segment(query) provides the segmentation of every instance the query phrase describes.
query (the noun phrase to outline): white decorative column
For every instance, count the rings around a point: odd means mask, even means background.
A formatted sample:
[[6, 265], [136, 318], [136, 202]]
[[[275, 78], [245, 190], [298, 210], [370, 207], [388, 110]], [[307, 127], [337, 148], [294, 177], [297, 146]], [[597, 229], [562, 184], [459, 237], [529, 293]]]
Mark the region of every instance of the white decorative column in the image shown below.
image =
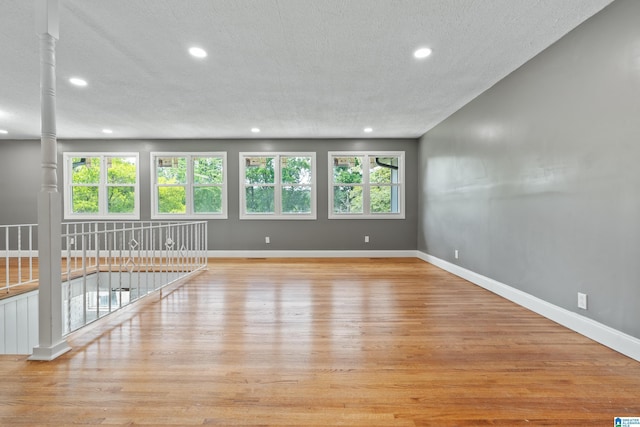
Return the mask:
[[36, 0], [36, 29], [40, 42], [41, 127], [41, 152], [42, 184], [38, 199], [38, 246], [39, 268], [39, 345], [34, 348], [30, 360], [52, 360], [71, 349], [62, 335], [61, 248], [61, 197], [57, 187], [56, 101], [55, 47], [59, 34], [59, 7], [58, 0]]

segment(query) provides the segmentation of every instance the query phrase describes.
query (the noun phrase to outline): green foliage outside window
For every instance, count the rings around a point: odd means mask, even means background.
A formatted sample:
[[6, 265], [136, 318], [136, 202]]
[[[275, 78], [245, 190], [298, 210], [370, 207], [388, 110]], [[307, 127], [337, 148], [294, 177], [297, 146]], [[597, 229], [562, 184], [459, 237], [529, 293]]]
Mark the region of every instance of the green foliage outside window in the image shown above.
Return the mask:
[[271, 157], [249, 157], [245, 159], [245, 184], [249, 184], [245, 188], [246, 213], [274, 213], [274, 188], [273, 186], [275, 178], [275, 158]]
[[288, 214], [306, 214], [311, 213], [311, 194], [312, 192], [311, 187], [282, 187], [282, 212]]
[[333, 208], [335, 213], [363, 213], [363, 190], [362, 186], [334, 186], [334, 204]]
[[[337, 156], [333, 158], [333, 212], [337, 214], [364, 214], [364, 202], [363, 198], [365, 191], [368, 191], [369, 203], [369, 213], [375, 214], [382, 213], [398, 213], [399, 198], [398, 167], [398, 157], [381, 158], [372, 155], [367, 157], [369, 161], [367, 181], [364, 177], [364, 167], [365, 157], [360, 156], [346, 157]], [[365, 181], [369, 184], [365, 186]]]
[[158, 187], [158, 212], [165, 214], [182, 214], [186, 213], [186, 190], [184, 186], [174, 186], [168, 187], [164, 186], [162, 187]]
[[[397, 171], [392, 168], [398, 166], [398, 157], [382, 158], [370, 157], [369, 180], [371, 184], [370, 191], [370, 209], [371, 213], [388, 213], [397, 212], [398, 200], [398, 187], [390, 184], [397, 184]], [[388, 184], [390, 185], [374, 185], [376, 184]]]
[[389, 186], [371, 186], [370, 189], [370, 203], [371, 213], [391, 213], [392, 211], [391, 205], [392, 193], [392, 188]]
[[363, 183], [363, 158], [359, 157], [344, 157], [342, 158], [334, 158], [333, 175], [333, 182], [336, 184], [352, 184], [350, 185], [333, 185], [334, 198], [333, 209], [334, 213], [363, 213], [363, 189], [362, 185], [355, 185]]
[[[101, 170], [102, 162], [100, 157], [77, 158], [72, 158], [71, 188], [71, 196], [72, 212], [79, 214], [97, 214], [101, 213], [100, 206]], [[135, 211], [136, 158], [106, 157], [107, 172], [106, 195], [106, 212], [110, 214], [129, 214]]]
[[107, 207], [109, 213], [125, 213], [130, 214], [135, 212], [135, 187], [109, 187], [107, 193]]
[[92, 214], [100, 212], [98, 206], [99, 198], [100, 166], [100, 158], [72, 158], [72, 172], [71, 181], [73, 186], [71, 191], [72, 205], [72, 213]]
[[123, 158], [109, 157], [107, 160], [107, 184], [108, 188], [107, 195], [107, 209], [108, 213], [125, 213], [130, 214], [135, 212], [135, 185], [137, 177], [135, 158]]
[[218, 213], [222, 212], [222, 187], [198, 187], [194, 188], [194, 213]]
[[194, 207], [194, 213], [222, 213], [223, 196], [222, 185], [224, 181], [224, 160], [220, 157], [197, 157], [193, 159], [194, 187], [193, 191]]
[[135, 158], [119, 158], [111, 157], [107, 159], [107, 184], [136, 184], [136, 169]]
[[187, 166], [185, 157], [170, 157], [168, 158], [160, 158], [156, 159], [156, 178], [159, 185], [157, 189], [158, 212], [164, 214], [182, 214], [186, 213], [186, 190], [185, 186], [187, 178]]
[[99, 213], [99, 186], [74, 186], [71, 193], [73, 213], [90, 214], [95, 214]]
[[[204, 214], [222, 213], [223, 197], [222, 185], [224, 181], [224, 160], [220, 157], [195, 156], [195, 157], [187, 156], [183, 157], [157, 157], [156, 162], [156, 169], [158, 214], [188, 214], [187, 203], [187, 191], [192, 191], [193, 213]], [[192, 177], [189, 183], [187, 162], [191, 161]]]
[[281, 175], [283, 184], [290, 184], [282, 187], [282, 213], [291, 214], [307, 214], [311, 212], [312, 179], [311, 176], [311, 157], [281, 157]]
[[[276, 213], [275, 198], [276, 187], [281, 195], [281, 205], [278, 210], [283, 214], [306, 214], [311, 213], [312, 177], [312, 157], [286, 156], [277, 157], [245, 157], [245, 209], [247, 213]], [[278, 157], [280, 162], [279, 167], [280, 171], [277, 183], [275, 174]]]
[[261, 158], [257, 157], [247, 157], [245, 163], [245, 184], [274, 184], [275, 172], [275, 158], [271, 157], [265, 157]]
[[274, 187], [258, 186], [250, 186], [245, 188], [246, 206], [246, 213], [274, 213]]
[[222, 184], [224, 175], [224, 163], [222, 158], [218, 157], [197, 157], [193, 159], [194, 178], [193, 181], [196, 184]]

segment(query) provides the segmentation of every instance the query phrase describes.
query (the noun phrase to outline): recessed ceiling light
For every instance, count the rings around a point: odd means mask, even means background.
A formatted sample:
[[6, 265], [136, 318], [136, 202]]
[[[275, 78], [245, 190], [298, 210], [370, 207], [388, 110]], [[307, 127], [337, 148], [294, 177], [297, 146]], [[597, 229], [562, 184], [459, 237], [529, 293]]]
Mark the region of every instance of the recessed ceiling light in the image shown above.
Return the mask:
[[8, 134], [8, 131], [3, 129], [0, 129], [0, 134]]
[[431, 55], [432, 51], [430, 48], [428, 48], [424, 47], [426, 48], [421, 48], [417, 49], [414, 53], [414, 57], [418, 59], [422, 59], [427, 57]]
[[112, 134], [113, 132], [113, 130], [109, 129], [102, 129], [102, 132], [106, 134]]
[[204, 58], [207, 56], [207, 52], [203, 49], [198, 47], [193, 47], [189, 48], [189, 53], [193, 56], [199, 58]]
[[363, 129], [365, 133], [370, 133], [374, 130], [371, 127], [367, 127]]
[[87, 86], [87, 81], [86, 81], [83, 79], [75, 77], [73, 77], [69, 79], [69, 81], [70, 83], [76, 86], [82, 87]]
[[260, 129], [256, 127], [252, 128], [251, 127], [251, 132], [254, 133], [259, 133], [260, 131]]

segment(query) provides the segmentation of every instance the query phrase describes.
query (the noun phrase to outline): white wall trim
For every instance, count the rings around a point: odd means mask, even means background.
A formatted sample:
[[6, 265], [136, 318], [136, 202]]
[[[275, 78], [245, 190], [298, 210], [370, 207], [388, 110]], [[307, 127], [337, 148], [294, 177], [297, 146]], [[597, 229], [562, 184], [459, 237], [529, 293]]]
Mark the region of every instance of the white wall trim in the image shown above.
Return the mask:
[[0, 250], [0, 258], [7, 258], [5, 257], [14, 258], [19, 258], [17, 257], [25, 258], [29, 258], [30, 255], [33, 259], [38, 257], [38, 250], [33, 250], [24, 249], [19, 251], [17, 250]]
[[636, 360], [640, 362], [640, 339], [617, 330], [581, 315], [555, 305], [507, 285], [459, 266], [417, 250], [417, 257], [425, 261], [471, 282], [551, 320], [597, 342]]
[[[377, 258], [381, 257], [392, 258], [414, 258], [419, 257], [417, 251], [413, 250], [209, 250], [206, 255], [210, 258], [342, 258], [346, 257], [361, 258]], [[19, 253], [11, 249], [10, 251], [0, 251], [0, 258], [21, 256], [23, 258], [28, 258], [30, 254], [34, 259], [38, 257], [38, 250], [30, 251], [24, 250]], [[129, 256], [129, 250], [116, 251], [114, 250], [111, 255], [124, 256]], [[71, 256], [81, 256], [83, 252], [75, 250], [70, 253]], [[96, 257], [96, 251], [86, 251], [87, 257]], [[66, 250], [62, 250], [61, 258], [66, 258], [68, 254]], [[101, 251], [101, 256], [106, 256], [107, 251]], [[157, 249], [156, 253], [159, 257], [161, 251]]]
[[229, 251], [225, 250], [215, 251], [211, 250], [207, 252], [209, 258], [346, 258], [350, 257], [355, 258], [378, 258], [382, 257], [389, 258], [417, 257], [417, 252], [414, 250], [233, 250]]

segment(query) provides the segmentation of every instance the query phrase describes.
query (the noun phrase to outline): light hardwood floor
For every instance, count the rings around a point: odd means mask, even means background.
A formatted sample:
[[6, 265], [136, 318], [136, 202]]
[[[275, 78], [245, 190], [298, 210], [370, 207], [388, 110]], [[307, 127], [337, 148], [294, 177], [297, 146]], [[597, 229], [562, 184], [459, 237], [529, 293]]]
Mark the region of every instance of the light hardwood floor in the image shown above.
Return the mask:
[[160, 298], [157, 294], [70, 339], [73, 350], [53, 362], [27, 362], [23, 356], [0, 356], [0, 425], [129, 425], [384, 426], [612, 426], [614, 416], [640, 416], [640, 363], [619, 354], [418, 259], [211, 260], [208, 270]]

